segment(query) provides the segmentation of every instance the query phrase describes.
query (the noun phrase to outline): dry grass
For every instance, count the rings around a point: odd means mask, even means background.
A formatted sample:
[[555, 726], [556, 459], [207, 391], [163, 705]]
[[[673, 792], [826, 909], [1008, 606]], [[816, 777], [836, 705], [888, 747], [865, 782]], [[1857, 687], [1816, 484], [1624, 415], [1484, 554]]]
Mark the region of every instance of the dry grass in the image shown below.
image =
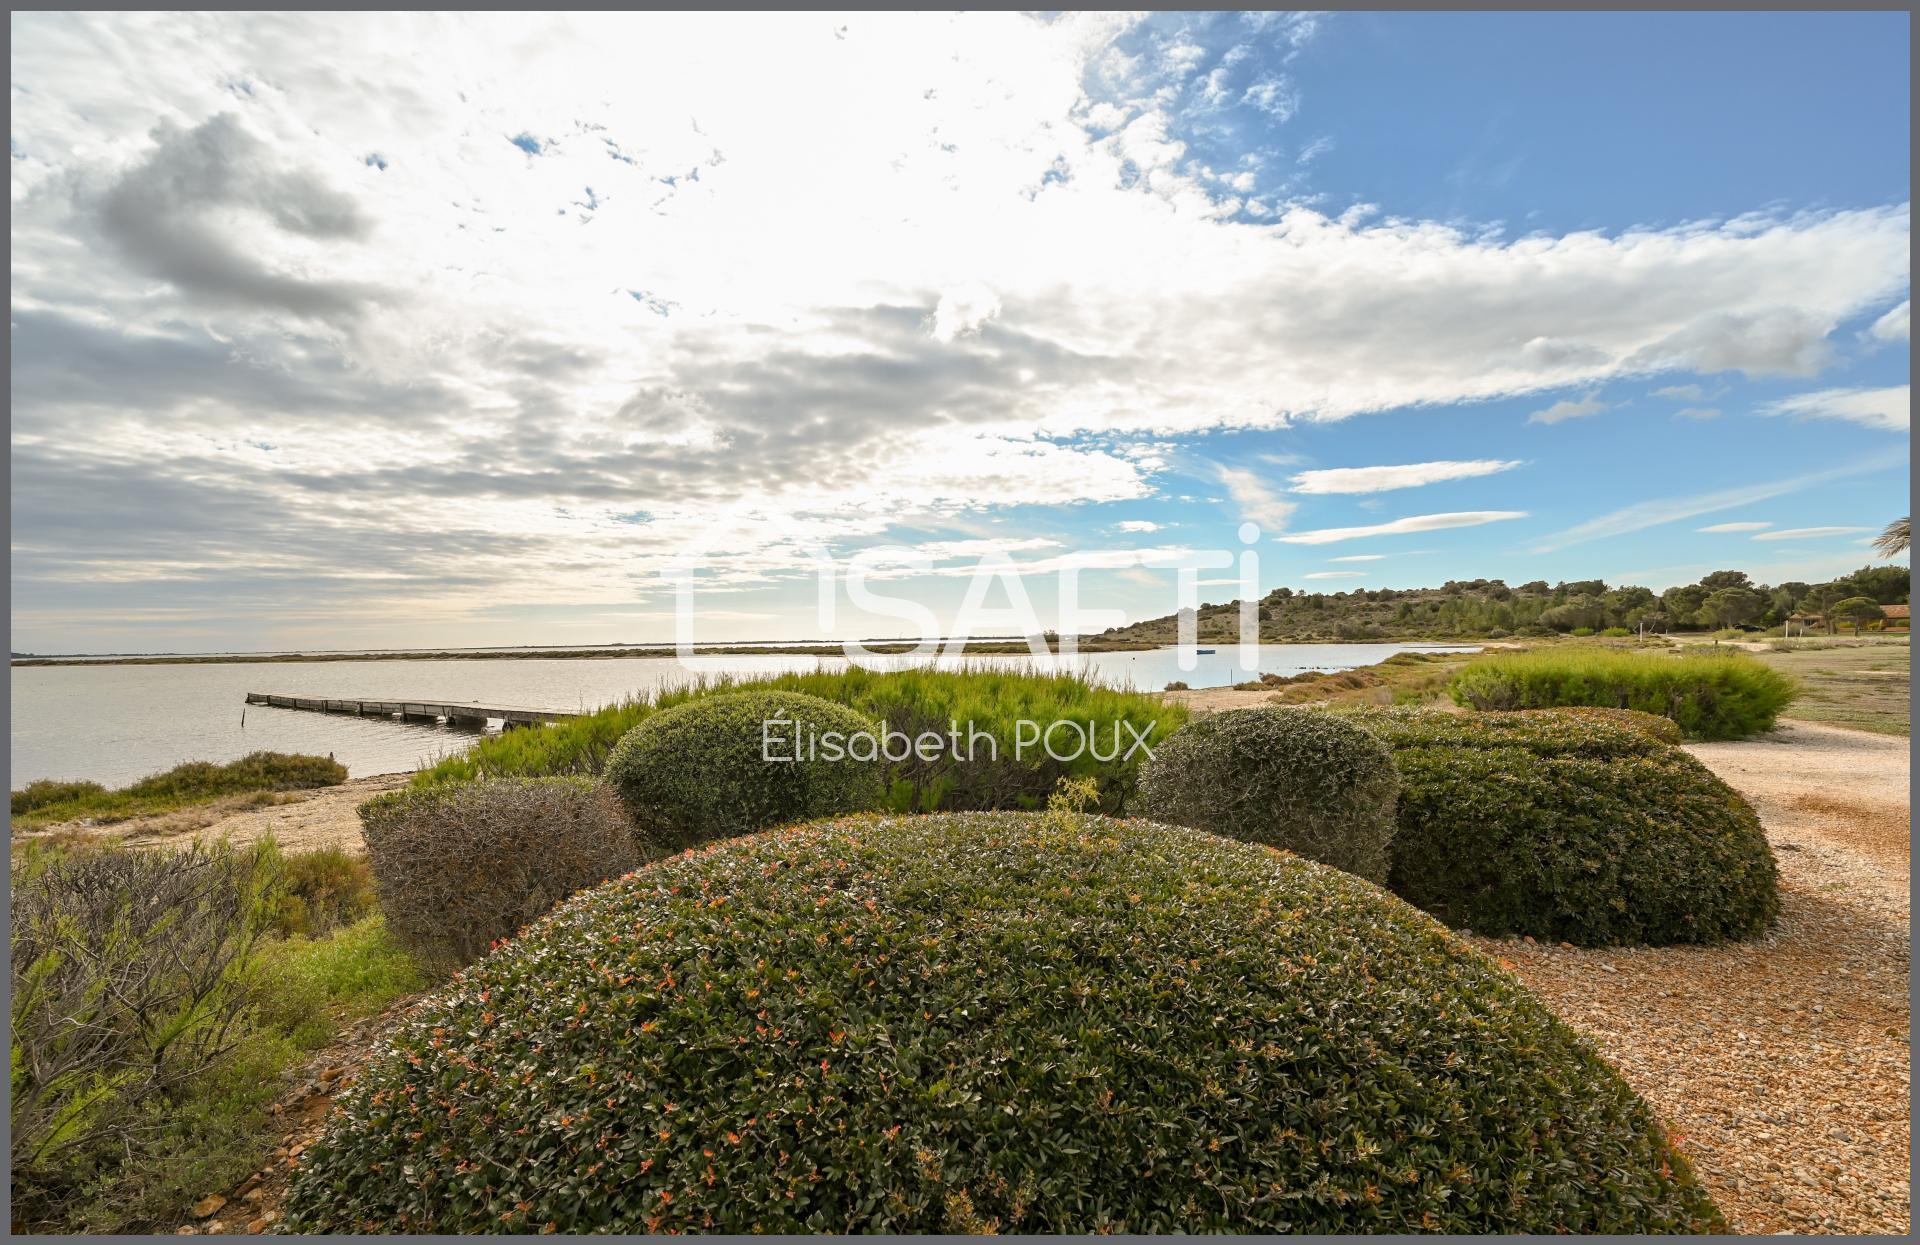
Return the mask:
[[1820, 641], [1817, 647], [1759, 651], [1756, 655], [1765, 663], [1800, 680], [1801, 694], [1783, 713], [1786, 717], [1827, 723], [1882, 734], [1905, 736], [1910, 735], [1910, 644], [1903, 639]]

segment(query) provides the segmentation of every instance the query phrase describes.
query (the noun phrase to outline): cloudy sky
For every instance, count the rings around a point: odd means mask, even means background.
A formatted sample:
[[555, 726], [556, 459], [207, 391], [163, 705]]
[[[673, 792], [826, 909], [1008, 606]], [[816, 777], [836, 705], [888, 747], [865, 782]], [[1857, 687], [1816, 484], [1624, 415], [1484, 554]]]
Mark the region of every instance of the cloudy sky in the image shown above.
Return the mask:
[[[1174, 608], [1173, 565], [1258, 523], [1262, 587], [1421, 586], [1461, 577], [1624, 579], [1660, 587], [1722, 567], [1808, 580], [1861, 566], [1870, 534], [1908, 508], [1909, 76], [1907, 15], [1033, 16], [678, 18], [15, 15], [12, 20], [12, 648], [78, 651], [635, 641], [672, 638], [672, 570], [695, 565], [700, 639], [816, 635], [814, 557], [900, 545], [888, 589], [950, 615], [983, 552], [1040, 570], [1081, 563], [1086, 604], [1151, 617]], [[899, 624], [842, 606], [831, 634], [898, 634]]]

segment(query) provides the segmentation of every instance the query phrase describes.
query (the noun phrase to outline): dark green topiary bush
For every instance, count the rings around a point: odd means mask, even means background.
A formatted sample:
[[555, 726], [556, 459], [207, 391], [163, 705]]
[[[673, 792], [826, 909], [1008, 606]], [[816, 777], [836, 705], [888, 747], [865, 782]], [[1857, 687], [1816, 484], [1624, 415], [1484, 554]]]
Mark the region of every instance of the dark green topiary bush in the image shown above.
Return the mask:
[[1389, 883], [1394, 892], [1456, 926], [1491, 935], [1524, 934], [1582, 945], [1701, 943], [1756, 937], [1769, 929], [1778, 911], [1776, 864], [1759, 822], [1745, 800], [1689, 755], [1639, 730], [1569, 714], [1469, 714], [1367, 709], [1349, 713], [1391, 746], [1402, 777]]
[[1684, 737], [1677, 723], [1666, 717], [1635, 710], [1592, 706], [1570, 706], [1560, 708], [1521, 710], [1515, 712], [1526, 719], [1544, 721], [1586, 721], [1603, 723], [1634, 730], [1662, 743], [1679, 745]]
[[291, 1231], [1258, 1231], [1661, 1232], [1725, 1228], [1651, 1112], [1598, 1056], [1513, 979], [1411, 908], [1340, 871], [1198, 831], [1094, 817], [1006, 813], [842, 819], [735, 840], [658, 863], [580, 897], [423, 1003], [376, 1059], [299, 1168], [286, 1204]]
[[1388, 871], [1388, 844], [1395, 831], [1394, 802], [1398, 782], [1391, 752], [1369, 732], [1333, 715], [1304, 709], [1261, 707], [1214, 713], [1184, 727], [1158, 748], [1141, 775], [1140, 811], [1143, 816], [1288, 850], [1374, 881], [1385, 882]]
[[593, 779], [568, 777], [541, 779], [501, 779], [391, 792], [364, 803], [359, 811], [377, 893], [389, 930], [428, 972], [449, 973], [469, 964], [577, 891], [634, 869], [641, 861], [629, 823], [611, 792]]
[[[605, 775], [633, 820], [640, 843], [666, 852], [677, 850], [774, 826], [876, 807], [883, 798], [881, 770], [856, 737], [878, 744], [879, 723], [845, 706], [802, 693], [762, 691], [714, 695], [656, 713], [620, 739], [609, 758]], [[825, 742], [837, 736], [843, 755], [834, 760]]]

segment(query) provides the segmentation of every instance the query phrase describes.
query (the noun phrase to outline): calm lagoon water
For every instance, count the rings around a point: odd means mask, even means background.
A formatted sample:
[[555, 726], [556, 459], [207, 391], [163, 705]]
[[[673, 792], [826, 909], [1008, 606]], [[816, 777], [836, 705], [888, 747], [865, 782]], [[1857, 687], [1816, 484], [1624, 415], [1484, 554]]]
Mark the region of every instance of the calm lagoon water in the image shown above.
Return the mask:
[[[438, 698], [574, 711], [585, 710], [723, 673], [754, 674], [846, 668], [845, 658], [756, 654], [671, 658], [546, 658], [20, 667], [11, 670], [11, 786], [41, 778], [90, 779], [115, 787], [187, 760], [227, 761], [260, 749], [335, 755], [355, 777], [408, 770], [470, 745], [480, 732], [468, 729], [244, 705], [245, 692], [350, 698]], [[1091, 680], [1153, 692], [1178, 679], [1196, 688], [1222, 686], [1253, 677], [1236, 666], [1236, 648], [1222, 645], [1213, 655], [1199, 655], [1194, 670], [1181, 670], [1179, 649], [1080, 655], [1070, 665]], [[1257, 670], [1279, 674], [1368, 666], [1404, 649], [1445, 650], [1447, 646], [1394, 644], [1261, 645]], [[1060, 659], [972, 656], [940, 661], [936, 664], [1058, 668]], [[923, 657], [878, 657], [867, 663], [882, 669], [925, 663]]]

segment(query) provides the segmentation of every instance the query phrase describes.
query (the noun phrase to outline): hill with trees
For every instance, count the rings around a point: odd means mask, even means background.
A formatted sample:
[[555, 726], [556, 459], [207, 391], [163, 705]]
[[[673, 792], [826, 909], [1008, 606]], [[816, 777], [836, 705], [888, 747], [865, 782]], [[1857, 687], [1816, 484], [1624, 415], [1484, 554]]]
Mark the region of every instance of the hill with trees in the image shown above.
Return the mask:
[[[1641, 586], [1611, 586], [1600, 580], [1565, 581], [1550, 585], [1543, 579], [1512, 586], [1499, 579], [1449, 581], [1438, 588], [1368, 589], [1326, 593], [1278, 587], [1259, 601], [1260, 639], [1267, 642], [1496, 638], [1510, 635], [1591, 634], [1775, 628], [1796, 615], [1831, 633], [1862, 613], [1857, 597], [1881, 606], [1908, 602], [1911, 576], [1906, 566], [1867, 566], [1829, 583], [1787, 582], [1772, 586], [1755, 583], [1745, 571], [1721, 570], [1658, 594]], [[1196, 638], [1203, 643], [1233, 643], [1238, 637], [1239, 601], [1202, 605], [1196, 612]], [[1108, 642], [1176, 643], [1178, 614], [1107, 630], [1098, 639]]]

